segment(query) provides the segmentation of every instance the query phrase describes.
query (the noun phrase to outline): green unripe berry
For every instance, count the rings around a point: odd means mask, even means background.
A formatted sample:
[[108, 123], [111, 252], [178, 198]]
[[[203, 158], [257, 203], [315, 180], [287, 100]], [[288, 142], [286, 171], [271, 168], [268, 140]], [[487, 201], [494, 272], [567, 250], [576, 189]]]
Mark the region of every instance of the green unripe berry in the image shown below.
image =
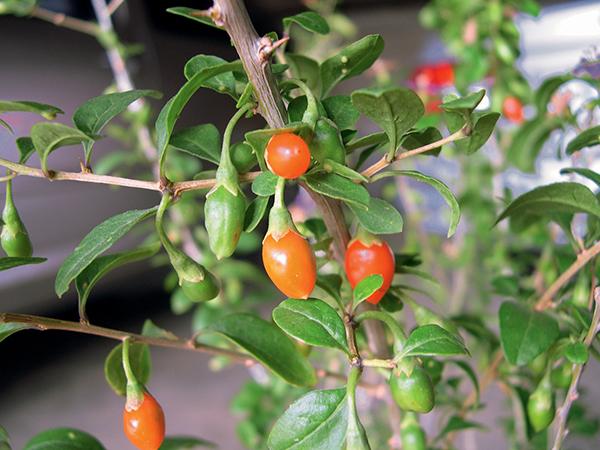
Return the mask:
[[13, 200], [12, 193], [12, 184], [10, 180], [6, 184], [6, 200], [2, 215], [3, 226], [0, 235], [0, 244], [8, 257], [31, 257], [33, 253], [33, 248], [26, 229], [20, 217]]
[[433, 385], [429, 376], [425, 370], [419, 366], [415, 366], [410, 375], [402, 371], [397, 375], [393, 373], [389, 380], [392, 396], [400, 408], [406, 411], [412, 411], [420, 413], [427, 413], [432, 410], [435, 402], [435, 397]]
[[211, 300], [217, 297], [220, 291], [218, 282], [214, 276], [206, 270], [204, 280], [195, 282], [191, 281], [183, 280], [181, 284], [181, 288], [188, 299], [193, 302], [202, 302]]
[[529, 397], [527, 405], [527, 411], [529, 420], [532, 427], [535, 432], [539, 432], [547, 428], [553, 420], [555, 412], [554, 398], [548, 375], [542, 379], [542, 380], [534, 392]]

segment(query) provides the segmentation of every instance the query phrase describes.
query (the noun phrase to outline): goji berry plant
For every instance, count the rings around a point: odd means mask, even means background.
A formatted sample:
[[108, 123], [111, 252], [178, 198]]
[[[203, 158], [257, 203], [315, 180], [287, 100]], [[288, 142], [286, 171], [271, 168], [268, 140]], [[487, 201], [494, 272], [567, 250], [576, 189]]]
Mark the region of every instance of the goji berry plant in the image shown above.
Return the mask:
[[[513, 448], [561, 448], [568, 431], [591, 432], [598, 426], [577, 401], [579, 379], [589, 358], [598, 356], [596, 337], [600, 322], [600, 291], [596, 291], [600, 201], [587, 186], [570, 180], [536, 188], [514, 199], [509, 188], [492, 190], [493, 178], [508, 165], [532, 169], [538, 152], [554, 129], [577, 131], [564, 150], [568, 156], [600, 143], [597, 116], [599, 85], [589, 60], [579, 72], [549, 79], [533, 92], [513, 64], [518, 54], [518, 32], [511, 21], [518, 8], [536, 14], [534, 2], [434, 0], [422, 13], [424, 23], [439, 30], [461, 60], [417, 68], [410, 81], [416, 92], [385, 76], [372, 85], [344, 94], [344, 80], [363, 74], [377, 62], [385, 45], [380, 35], [370, 35], [337, 49], [349, 25], [332, 8], [331, 2], [310, 2], [314, 10], [283, 18], [282, 35], [258, 36], [241, 0], [215, 0], [211, 9], [171, 8], [170, 12], [222, 31], [240, 57], [231, 62], [212, 55], [194, 55], [183, 69], [187, 81], [163, 106], [150, 128], [151, 111], [144, 99], [162, 97], [158, 91], [135, 89], [126, 70], [126, 50], [113, 30], [111, 16], [122, 1], [91, 0], [99, 22], [85, 22], [40, 9], [35, 0], [2, 0], [0, 13], [41, 18], [95, 36], [106, 49], [117, 84], [76, 109], [70, 126], [53, 121], [61, 109], [32, 101], [1, 100], [0, 112], [31, 112], [47, 119], [32, 126], [29, 136], [17, 137], [17, 161], [1, 158], [7, 194], [2, 219], [0, 271], [46, 261], [35, 254], [14, 200], [15, 178], [29, 176], [156, 191], [156, 207], [130, 210], [109, 218], [90, 231], [62, 264], [56, 276], [55, 291], [59, 297], [76, 287], [80, 322], [6, 312], [0, 313], [0, 341], [21, 330], [59, 330], [90, 334], [120, 341], [104, 361], [107, 383], [124, 398], [123, 433], [139, 449], [185, 449], [211, 445], [200, 439], [169, 435], [169, 414], [148, 391], [151, 345], [213, 354], [216, 367], [239, 363], [268, 370], [268, 383], [249, 382], [233, 401], [233, 410], [244, 415], [238, 426], [240, 440], [249, 448], [289, 449], [452, 448], [459, 431], [482, 428], [472, 413], [484, 407], [479, 395], [496, 379], [510, 402], [506, 433]], [[85, 307], [92, 288], [110, 271], [130, 262], [151, 258], [172, 268], [165, 284], [172, 291], [171, 308], [177, 315], [194, 310], [193, 335], [181, 339], [148, 319], [140, 333], [95, 326]], [[211, 89], [229, 96], [236, 109], [222, 135], [212, 123], [179, 128], [176, 121], [198, 89]], [[425, 235], [406, 178], [434, 187], [449, 205], [447, 239]], [[104, 449], [101, 443], [85, 431], [52, 428], [31, 438], [25, 449], [66, 448]], [[413, 161], [441, 156], [458, 161], [463, 181], [458, 200], [444, 182], [411, 166]], [[590, 85], [596, 92], [579, 111], [547, 108], [556, 89], [574, 79]], [[83, 145], [82, 172], [68, 172], [52, 167], [50, 153], [69, 145]], [[109, 248], [140, 223], [154, 220], [142, 247], [111, 254]], [[299, 191], [307, 193], [318, 210], [312, 217], [294, 217], [285, 199]], [[94, 144], [105, 133], [134, 147], [95, 161]], [[242, 244], [261, 232], [262, 269], [236, 258]], [[265, 125], [235, 141], [237, 123], [253, 116], [261, 116]], [[470, 87], [485, 77], [492, 77], [490, 109], [480, 106], [487, 93]], [[600, 175], [584, 166], [566, 169], [600, 184]], [[420, 416], [432, 412], [441, 421], [426, 435]], [[369, 134], [358, 133], [357, 122], [361, 116], [382, 130]], [[424, 299], [435, 284], [442, 314], [434, 311]], [[491, 138], [502, 162], [477, 152]], [[397, 185], [409, 227], [391, 202]], [[143, 163], [148, 171], [132, 179], [128, 168]], [[494, 131], [501, 112], [511, 124], [507, 130]], [[8, 434], [0, 427], [0, 448], [10, 448]], [[537, 116], [528, 118], [522, 106], [534, 102]], [[121, 115], [128, 128], [109, 123]], [[406, 235], [402, 250], [392, 235]], [[504, 299], [496, 315], [492, 298]], [[461, 96], [445, 91], [455, 84]], [[467, 219], [459, 230], [461, 207]], [[35, 153], [41, 167], [28, 162]], [[201, 171], [199, 161], [215, 168]], [[270, 319], [260, 317], [268, 305]], [[265, 412], [264, 399], [273, 407]]]

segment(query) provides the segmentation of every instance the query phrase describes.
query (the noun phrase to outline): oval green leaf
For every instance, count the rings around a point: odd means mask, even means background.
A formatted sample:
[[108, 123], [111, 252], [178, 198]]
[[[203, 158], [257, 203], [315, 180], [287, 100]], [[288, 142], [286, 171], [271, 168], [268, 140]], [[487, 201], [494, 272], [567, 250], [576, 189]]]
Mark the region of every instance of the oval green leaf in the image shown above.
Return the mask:
[[354, 307], [360, 303], [368, 298], [375, 292], [380, 289], [383, 284], [383, 277], [378, 274], [373, 274], [361, 280], [355, 287], [353, 291]]
[[33, 264], [39, 264], [44, 262], [48, 259], [40, 257], [4, 257], [0, 259], [0, 271], [7, 270], [19, 266]]
[[600, 126], [596, 126], [585, 130], [579, 134], [573, 139], [569, 142], [566, 149], [566, 153], [569, 155], [586, 147], [590, 147], [600, 145]]
[[[104, 373], [106, 381], [116, 394], [126, 396], [126, 391], [127, 379], [122, 364], [122, 344], [118, 344], [109, 354], [106, 359], [104, 365]], [[151, 370], [151, 362], [150, 351], [147, 344], [134, 343], [130, 343], [129, 350], [129, 358], [131, 367], [138, 382], [144, 385], [149, 381]]]
[[86, 432], [70, 428], [56, 428], [43, 431], [31, 439], [22, 450], [105, 450], [105, 447], [94, 437]]
[[200, 448], [217, 448], [217, 445], [209, 441], [193, 437], [183, 436], [172, 436], [170, 437], [166, 437], [159, 449], [160, 450], [194, 450]]
[[214, 331], [223, 335], [247, 351], [276, 374], [291, 384], [301, 386], [310, 386], [316, 383], [316, 373], [308, 361], [284, 333], [274, 325], [256, 316], [245, 313], [239, 313], [226, 316], [216, 321], [210, 328]]
[[33, 125], [31, 129], [31, 138], [34, 146], [40, 157], [42, 170], [48, 175], [47, 159], [51, 152], [60, 147], [73, 145], [85, 142], [91, 143], [92, 139], [84, 133], [77, 129], [58, 123], [53, 123], [41, 122]]
[[411, 356], [434, 356], [439, 355], [443, 356], [460, 355], [468, 355], [469, 353], [464, 344], [461, 338], [449, 332], [438, 325], [431, 324], [418, 327], [413, 330], [407, 339], [401, 351], [396, 357], [398, 359]]
[[169, 145], [180, 151], [188, 154], [211, 162], [215, 164], [219, 163], [221, 148], [221, 138], [218, 129], [212, 124], [203, 124], [181, 130], [172, 135]]
[[292, 23], [294, 23], [309, 31], [324, 35], [329, 33], [330, 29], [326, 20], [314, 11], [306, 11], [295, 15], [283, 18], [284, 27], [289, 30]]
[[353, 182], [339, 175], [332, 173], [319, 173], [305, 176], [306, 183], [312, 190], [326, 196], [340, 200], [366, 209], [369, 205], [370, 197], [368, 192], [364, 187]]
[[348, 349], [343, 321], [335, 310], [322, 300], [314, 299], [301, 300], [295, 299], [287, 299], [275, 308], [272, 313], [273, 319], [278, 326], [289, 335], [310, 345], [340, 349], [348, 354]]
[[276, 187], [278, 177], [271, 172], [263, 172], [253, 181], [251, 186], [252, 192], [258, 196], [264, 197], [268, 197], [274, 195]]
[[29, 101], [18, 101], [0, 100], [0, 113], [9, 112], [28, 112], [37, 114], [47, 119], [52, 120], [56, 117], [57, 114], [65, 114], [62, 110], [54, 106], [46, 104]]
[[368, 208], [366, 209], [348, 203], [348, 205], [357, 218], [360, 224], [368, 231], [375, 234], [391, 234], [400, 233], [403, 228], [403, 220], [402, 216], [394, 206], [388, 202], [382, 199], [371, 197], [369, 200]]

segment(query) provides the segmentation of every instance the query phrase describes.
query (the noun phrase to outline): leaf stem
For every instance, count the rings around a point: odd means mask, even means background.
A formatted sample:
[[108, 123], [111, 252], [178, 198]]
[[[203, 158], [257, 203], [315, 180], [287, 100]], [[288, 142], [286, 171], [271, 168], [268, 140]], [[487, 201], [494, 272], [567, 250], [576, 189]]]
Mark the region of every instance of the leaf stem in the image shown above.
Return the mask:
[[392, 159], [389, 158], [387, 154], [366, 169], [361, 172], [362, 175], [368, 178], [395, 162], [407, 158], [429, 151], [443, 145], [468, 137], [465, 126], [463, 128], [448, 136], [432, 143], [404, 152], [398, 154]]
[[[563, 403], [556, 413], [557, 425], [557, 431], [552, 450], [559, 450], [562, 446], [562, 444], [568, 433], [567, 424], [569, 413], [573, 403], [579, 397], [578, 388], [579, 383], [585, 364], [575, 364], [572, 375], [572, 379]], [[594, 299], [595, 307], [591, 323], [583, 342], [585, 346], [589, 348], [599, 330], [600, 324], [600, 287], [594, 288]]]
[[129, 351], [130, 347], [130, 338], [126, 337], [123, 341], [122, 346], [122, 364], [127, 380], [126, 389], [127, 397], [126, 408], [131, 411], [139, 408], [143, 400], [143, 388], [138, 381], [131, 367], [130, 360], [130, 355]]
[[600, 253], [600, 241], [592, 246], [582, 251], [578, 254], [576, 259], [551, 285], [542, 295], [536, 303], [535, 308], [539, 312], [554, 306], [553, 299], [561, 288], [586, 264], [593, 258]]
[[394, 360], [388, 359], [363, 359], [362, 361], [362, 365], [366, 367], [370, 367], [387, 368], [391, 369], [396, 367], [396, 362], [395, 364]]

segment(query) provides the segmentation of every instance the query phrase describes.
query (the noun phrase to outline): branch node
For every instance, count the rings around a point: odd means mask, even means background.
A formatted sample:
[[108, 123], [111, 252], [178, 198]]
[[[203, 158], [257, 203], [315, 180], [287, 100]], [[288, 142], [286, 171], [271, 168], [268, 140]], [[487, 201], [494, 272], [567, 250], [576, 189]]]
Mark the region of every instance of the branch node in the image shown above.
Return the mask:
[[269, 36], [264, 36], [259, 40], [258, 55], [261, 64], [266, 64], [269, 60], [273, 53], [280, 47], [289, 41], [290, 37], [286, 35], [274, 42]]

